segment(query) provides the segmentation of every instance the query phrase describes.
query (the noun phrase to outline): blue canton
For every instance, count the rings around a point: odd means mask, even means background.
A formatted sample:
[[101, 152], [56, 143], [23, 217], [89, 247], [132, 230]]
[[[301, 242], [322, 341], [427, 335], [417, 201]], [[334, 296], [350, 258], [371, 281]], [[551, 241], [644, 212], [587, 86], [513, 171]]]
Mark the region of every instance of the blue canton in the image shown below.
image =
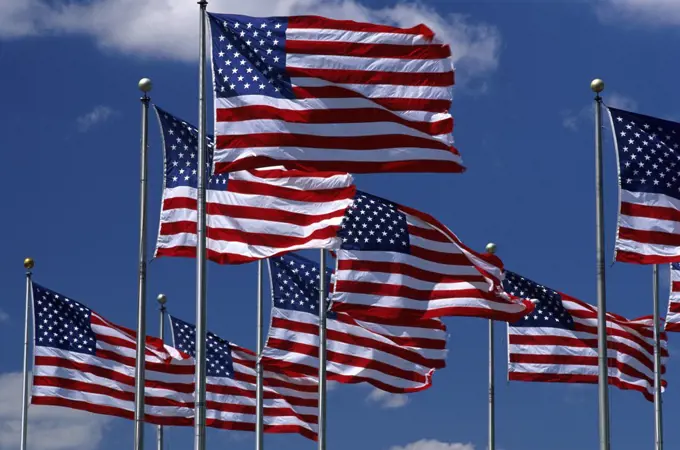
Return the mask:
[[245, 95], [261, 95], [279, 98], [293, 98], [291, 80], [286, 71], [286, 55], [285, 51], [287, 22], [286, 17], [274, 17], [262, 18], [237, 15], [215, 14], [209, 13], [213, 50], [212, 54], [215, 96], [223, 98]]
[[572, 317], [563, 305], [561, 296], [558, 292], [530, 280], [510, 271], [506, 271], [503, 286], [504, 290], [510, 294], [522, 298], [536, 299], [538, 301], [533, 312], [522, 319], [510, 325], [517, 327], [547, 327], [567, 329], [574, 329], [574, 322]]
[[35, 342], [36, 346], [48, 347], [92, 355], [96, 354], [96, 336], [91, 327], [90, 319], [92, 311], [83, 305], [60, 294], [33, 283]]
[[615, 109], [609, 108], [613, 120], [614, 132], [618, 150], [619, 167], [621, 187], [628, 191], [661, 194], [680, 199], [680, 124], [652, 117]]
[[[215, 334], [208, 332], [207, 337], [206, 368], [207, 376], [234, 378], [234, 370], [230, 344]], [[195, 345], [196, 327], [172, 316], [169, 317], [172, 325], [173, 341], [175, 348], [195, 358]]]
[[[288, 254], [277, 257], [271, 257], [269, 265], [272, 279], [272, 286], [274, 306], [280, 309], [299, 311], [318, 315], [320, 270], [319, 264], [296, 254]], [[327, 292], [330, 292], [330, 278], [333, 271], [326, 269], [326, 284]], [[334, 318], [336, 313], [327, 312], [327, 318]], [[327, 307], [331, 306], [327, 296]]]
[[[182, 186], [197, 188], [198, 134], [197, 128], [155, 106], [159, 120], [164, 145], [165, 163], [165, 180], [166, 188], [171, 188]], [[213, 136], [207, 136], [207, 161], [206, 165], [207, 189], [226, 190], [227, 179], [226, 174], [211, 175], [213, 148], [214, 150]]]
[[680, 270], [680, 263], [671, 263], [671, 269], [674, 270]]
[[400, 253], [410, 254], [410, 243], [406, 215], [398, 210], [397, 205], [387, 200], [357, 190], [353, 204], [347, 210], [338, 236], [343, 239], [341, 249], [352, 250], [401, 252]]

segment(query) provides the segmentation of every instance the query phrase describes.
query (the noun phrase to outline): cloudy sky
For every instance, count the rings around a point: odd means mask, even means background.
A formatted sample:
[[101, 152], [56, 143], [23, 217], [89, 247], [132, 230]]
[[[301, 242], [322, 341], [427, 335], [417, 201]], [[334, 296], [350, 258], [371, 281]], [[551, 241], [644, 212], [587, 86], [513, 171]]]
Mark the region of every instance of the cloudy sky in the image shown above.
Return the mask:
[[[357, 177], [359, 188], [429, 212], [447, 224], [468, 244], [481, 250], [488, 241], [495, 241], [508, 268], [589, 302], [595, 302], [593, 134], [591, 79], [599, 76], [606, 81], [605, 100], [609, 105], [680, 121], [680, 98], [677, 87], [680, 4], [677, 0], [426, 0], [418, 1], [370, 0], [214, 0], [207, 9], [214, 12], [259, 15], [311, 14], [408, 26], [424, 22], [452, 46], [457, 74], [453, 112], [456, 122], [454, 136], [469, 170], [463, 175], [366, 175]], [[36, 259], [35, 277], [40, 283], [84, 302], [112, 321], [131, 327], [135, 324], [139, 148], [139, 77], [153, 78], [152, 100], [162, 108], [193, 122], [197, 115], [197, 6], [194, 0], [0, 0], [0, 143], [8, 170], [0, 175], [0, 189], [4, 194], [3, 234], [8, 238], [0, 254], [0, 329], [0, 450], [18, 449], [24, 288], [21, 262], [28, 254]], [[364, 386], [336, 386], [329, 395], [329, 448], [367, 450], [484, 450], [486, 446], [487, 323], [478, 319], [447, 319], [450, 335], [448, 367], [436, 374], [432, 390], [408, 396], [387, 395]], [[596, 386], [505, 383], [505, 326], [497, 325], [497, 443], [499, 450], [594, 450], [598, 445]], [[31, 409], [30, 449], [56, 450], [110, 450], [132, 446], [132, 422], [62, 409], [35, 407]], [[209, 329], [243, 346], [255, 347], [255, 266], [223, 267], [209, 266]], [[612, 446], [618, 450], [650, 448], [653, 442], [653, 406], [639, 394], [611, 389]], [[172, 314], [194, 321], [194, 261], [182, 259], [158, 259], [149, 266], [149, 294], [167, 293]], [[631, 317], [651, 314], [651, 267], [608, 266], [609, 310]], [[670, 336], [669, 388], [665, 396], [666, 448], [680, 448], [680, 429], [671, 425], [680, 419], [679, 363], [673, 359], [680, 337]], [[162, 182], [162, 153], [155, 119], [150, 129], [150, 242], [154, 241]], [[607, 258], [611, 261], [616, 217], [616, 169], [611, 136], [605, 135], [606, 228]], [[249, 433], [210, 431], [210, 448], [252, 449], [254, 440]], [[266, 445], [281, 450], [313, 448], [314, 444], [298, 436], [266, 436]], [[168, 429], [168, 449], [191, 448], [192, 430]], [[156, 332], [155, 305], [149, 305], [150, 332]], [[663, 269], [662, 298], [665, 306], [668, 273]], [[153, 443], [153, 428], [148, 427], [148, 444]]]

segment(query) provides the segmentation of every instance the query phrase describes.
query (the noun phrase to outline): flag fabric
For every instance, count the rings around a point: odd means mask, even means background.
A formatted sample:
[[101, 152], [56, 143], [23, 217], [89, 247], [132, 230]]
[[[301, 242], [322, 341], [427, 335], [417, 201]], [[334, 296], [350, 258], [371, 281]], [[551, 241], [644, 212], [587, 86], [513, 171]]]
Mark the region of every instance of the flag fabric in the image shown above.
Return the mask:
[[[327, 376], [329, 380], [345, 383], [369, 383], [382, 390], [394, 393], [405, 393], [423, 390], [431, 386], [433, 371], [445, 367], [446, 347], [446, 327], [439, 319], [432, 319], [407, 322], [382, 320], [370, 321], [353, 317], [349, 314], [329, 311], [327, 317]], [[301, 373], [316, 377], [318, 373], [319, 334], [319, 291], [320, 265], [295, 253], [269, 259], [273, 303], [271, 324], [263, 355], [266, 364], [286, 373]], [[326, 270], [327, 284], [330, 288], [330, 271]]]
[[[207, 426], [236, 430], [255, 431], [256, 413], [256, 353], [224, 340], [215, 334], [208, 332], [207, 339], [206, 368], [207, 372], [206, 391]], [[312, 440], [317, 440], [318, 404], [318, 378], [298, 376], [294, 378], [280, 375], [270, 371], [265, 365], [263, 372], [263, 387], [264, 407], [263, 411], [264, 431], [270, 433], [298, 433]], [[195, 326], [171, 316], [173, 343], [178, 350], [195, 358]]]
[[617, 261], [640, 264], [660, 264], [680, 261], [680, 123], [674, 122], [608, 107], [617, 151], [620, 195], [620, 206], [615, 257]]
[[502, 262], [496, 256], [479, 254], [468, 248], [449, 229], [427, 214], [363, 192], [358, 192], [353, 205], [348, 209], [339, 234], [343, 242], [337, 253], [336, 283], [332, 299], [334, 310], [384, 319], [406, 319], [448, 316], [469, 316], [508, 321], [515, 321], [532, 310], [533, 304], [528, 300], [517, 300], [502, 292]]
[[[346, 209], [351, 204], [355, 191], [352, 175], [344, 173], [289, 171], [273, 168], [232, 173], [208, 176], [206, 197], [207, 253], [209, 259], [220, 264], [235, 264], [244, 263], [298, 249], [311, 248], [333, 248], [339, 245], [337, 234]], [[176, 256], [195, 257], [197, 209], [197, 129], [186, 122], [156, 107], [163, 138], [165, 169], [164, 187], [156, 256]], [[208, 151], [208, 168], [212, 161], [212, 145], [210, 140]]]
[[423, 24], [409, 29], [311, 16], [269, 17], [264, 18], [209, 13], [212, 42], [216, 142], [215, 171], [219, 173], [282, 164], [289, 168], [338, 171], [357, 173], [398, 172], [461, 172], [465, 169], [453, 142], [453, 119], [450, 113], [454, 75], [450, 48], [436, 40], [432, 31]]
[[[519, 296], [528, 296], [538, 300], [535, 311], [519, 321], [508, 325], [508, 380], [521, 381], [579, 383], [598, 384], [597, 308], [511, 272], [507, 272], [504, 282], [507, 291]], [[609, 384], [623, 389], [640, 391], [648, 400], [653, 401], [654, 391], [654, 352], [653, 321], [650, 316], [632, 320], [608, 312], [607, 319], [608, 376]], [[666, 332], [661, 334], [662, 374], [668, 357]], [[663, 379], [662, 388], [668, 384]]]
[[668, 312], [666, 316], [665, 331], [670, 332], [680, 332], [680, 263], [670, 263], [670, 291], [668, 308]]

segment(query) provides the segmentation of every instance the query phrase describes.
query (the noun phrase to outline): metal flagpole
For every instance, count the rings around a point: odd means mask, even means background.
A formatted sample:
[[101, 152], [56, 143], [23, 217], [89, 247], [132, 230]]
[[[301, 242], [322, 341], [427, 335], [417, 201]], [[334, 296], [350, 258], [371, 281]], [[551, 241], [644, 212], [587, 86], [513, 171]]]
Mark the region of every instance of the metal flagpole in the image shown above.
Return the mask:
[[655, 388], [654, 393], [655, 421], [655, 450], [663, 450], [662, 406], [661, 387], [662, 376], [661, 375], [661, 354], [660, 341], [661, 329], [659, 309], [659, 276], [658, 265], [653, 265], [653, 299], [654, 341], [654, 384]]
[[318, 445], [319, 450], [326, 450], [326, 368], [327, 362], [326, 347], [327, 343], [326, 336], [326, 320], [327, 314], [325, 273], [326, 267], [326, 251], [321, 248], [320, 260], [319, 304], [320, 302], [319, 313], [319, 398]]
[[596, 172], [595, 176], [596, 188], [596, 247], [598, 327], [598, 369], [599, 377], [598, 381], [599, 403], [599, 428], [600, 450], [610, 450], [608, 384], [608, 368], [606, 322], [606, 300], [604, 254], [604, 231], [603, 222], [604, 214], [602, 152], [602, 122], [601, 113], [602, 99], [599, 94], [604, 90], [604, 82], [598, 78], [591, 82], [591, 90], [596, 93], [595, 99], [595, 166]]
[[135, 376], [135, 409], [134, 450], [144, 450], [144, 428], [145, 408], [144, 404], [145, 384], [145, 352], [146, 330], [146, 221], [147, 180], [148, 126], [148, 111], [150, 99], [147, 94], [152, 88], [151, 79], [143, 78], [138, 83], [139, 89], [145, 94], [141, 98], [142, 108], [141, 149], [140, 204], [139, 255], [137, 330]]
[[[494, 359], [495, 354], [494, 347], [494, 321], [489, 319], [489, 327], [488, 331], [489, 343], [489, 360], [488, 364], [489, 374], [489, 388], [488, 423], [488, 450], [495, 450], [495, 382], [494, 378], [495, 374]], [[486, 247], [486, 251], [491, 254], [494, 254], [496, 250], [496, 245], [493, 243], [488, 243]]]
[[32, 293], [32, 270], [34, 266], [34, 261], [31, 257], [24, 260], [24, 267], [26, 270], [26, 288], [25, 311], [24, 349], [23, 362], [22, 406], [21, 433], [20, 450], [27, 450], [28, 402], [29, 396], [28, 392], [29, 378], [28, 370], [29, 362], [29, 327]]
[[[157, 298], [157, 302], [159, 303], [159, 316], [160, 320], [159, 329], [159, 336], [162, 342], [164, 339], [165, 321], [166, 307], [167, 297], [163, 294], [159, 294]], [[157, 450], [163, 450], [164, 444], [164, 430], [162, 425], [157, 426]]]
[[197, 265], [196, 330], [195, 375], [196, 379], [195, 394], [195, 437], [194, 446], [195, 450], [206, 450], [206, 338], [207, 334], [206, 325], [207, 308], [206, 287], [206, 172], [207, 165], [206, 142], [206, 103], [205, 99], [206, 81], [205, 67], [206, 63], [206, 13], [207, 1], [199, 0], [199, 100], [197, 180], [197, 237], [196, 260]]
[[261, 361], [263, 346], [263, 264], [263, 260], [258, 260], [257, 281], [257, 322], [256, 326], [257, 332], [256, 344], [257, 350], [256, 377], [256, 450], [263, 450], [263, 370]]

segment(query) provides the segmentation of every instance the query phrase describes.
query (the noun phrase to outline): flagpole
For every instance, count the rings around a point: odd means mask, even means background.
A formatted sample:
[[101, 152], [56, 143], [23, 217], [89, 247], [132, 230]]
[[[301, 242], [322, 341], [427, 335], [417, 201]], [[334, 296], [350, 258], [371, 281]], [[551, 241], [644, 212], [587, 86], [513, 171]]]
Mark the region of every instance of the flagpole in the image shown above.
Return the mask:
[[[158, 294], [157, 301], [159, 305], [159, 316], [160, 320], [159, 329], [159, 334], [160, 340], [164, 342], [164, 338], [166, 306], [167, 298], [164, 294]], [[157, 430], [157, 450], [163, 450], [164, 444], [164, 430], [162, 425], [158, 425]]]
[[147, 78], [142, 78], [137, 85], [144, 95], [140, 98], [142, 106], [140, 189], [140, 208], [138, 289], [137, 334], [136, 347], [135, 382], [135, 409], [134, 450], [144, 450], [144, 432], [145, 404], [144, 400], [145, 388], [145, 352], [146, 330], [146, 241], [146, 225], [147, 176], [148, 130], [148, 111], [150, 99], [147, 94], [152, 88], [151, 80]]
[[662, 406], [661, 388], [662, 380], [661, 349], [660, 344], [661, 336], [661, 329], [659, 309], [659, 274], [658, 265], [653, 265], [653, 299], [654, 341], [654, 396], [655, 418], [655, 450], [663, 450]]
[[207, 334], [206, 325], [207, 308], [206, 287], [206, 171], [207, 164], [206, 151], [206, 103], [205, 99], [206, 81], [205, 67], [206, 63], [206, 13], [207, 1], [199, 0], [199, 100], [197, 182], [197, 221], [196, 272], [197, 276], [196, 307], [197, 314], [196, 329], [195, 375], [196, 379], [195, 392], [195, 433], [194, 450], [206, 450], [206, 338]]
[[256, 377], [256, 450], [263, 450], [263, 370], [261, 361], [263, 346], [263, 260], [258, 260], [257, 277], [257, 322], [256, 326], [257, 332], [256, 344], [257, 350]]
[[597, 280], [598, 360], [599, 428], [600, 450], [610, 450], [609, 413], [608, 386], [608, 367], [606, 321], [606, 299], [604, 259], [604, 229], [603, 225], [604, 211], [603, 185], [602, 148], [602, 122], [601, 113], [602, 99], [599, 94], [604, 90], [604, 82], [598, 78], [591, 82], [591, 90], [596, 93], [595, 100], [595, 159], [596, 209], [596, 254]]
[[327, 360], [326, 347], [327, 343], [326, 336], [326, 323], [327, 313], [325, 272], [326, 274], [326, 251], [321, 248], [320, 259], [319, 305], [319, 396], [318, 447], [319, 450], [326, 450], [326, 370]]
[[[494, 320], [489, 320], [488, 334], [489, 344], [488, 366], [489, 374], [489, 385], [488, 390], [489, 394], [488, 415], [488, 446], [487, 450], [495, 450], [495, 369], [494, 360], [495, 356], [494, 341]], [[493, 243], [488, 243], [485, 250], [490, 254], [494, 254], [496, 251], [496, 245]]]
[[24, 267], [26, 270], [26, 287], [25, 310], [24, 350], [23, 359], [23, 372], [22, 395], [21, 435], [20, 450], [27, 450], [28, 407], [28, 402], [29, 396], [28, 392], [29, 380], [28, 368], [29, 364], [29, 327], [32, 293], [32, 270], [34, 266], [34, 261], [31, 257], [24, 260]]

